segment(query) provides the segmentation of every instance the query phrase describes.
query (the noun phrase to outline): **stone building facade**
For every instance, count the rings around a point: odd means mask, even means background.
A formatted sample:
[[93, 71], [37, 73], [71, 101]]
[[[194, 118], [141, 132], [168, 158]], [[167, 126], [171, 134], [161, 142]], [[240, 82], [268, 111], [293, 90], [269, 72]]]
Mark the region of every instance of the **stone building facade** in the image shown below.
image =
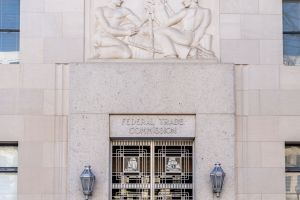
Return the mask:
[[[111, 199], [111, 141], [125, 139], [119, 136], [115, 138], [111, 136], [112, 116], [132, 115], [179, 116], [193, 116], [195, 124], [194, 137], [185, 138], [194, 141], [194, 199], [214, 200], [209, 179], [209, 173], [216, 162], [221, 162], [226, 175], [224, 186], [220, 199], [229, 200], [286, 200], [285, 144], [292, 142], [300, 142], [300, 69], [295, 66], [287, 66], [283, 64], [282, 0], [208, 0], [200, 2], [212, 12], [212, 22], [208, 30], [213, 36], [212, 48], [218, 60], [177, 60], [173, 59], [143, 60], [90, 60], [88, 55], [89, 27], [91, 0], [22, 0], [21, 4], [20, 21], [20, 64], [0, 64], [0, 142], [18, 143], [18, 156], [17, 193], [13, 195], [19, 200], [75, 200], [84, 199], [81, 188], [79, 177], [84, 165], [91, 164], [97, 179], [92, 199]], [[151, 139], [171, 140], [167, 137], [160, 138], [155, 137]], [[138, 136], [134, 139], [142, 139]]]

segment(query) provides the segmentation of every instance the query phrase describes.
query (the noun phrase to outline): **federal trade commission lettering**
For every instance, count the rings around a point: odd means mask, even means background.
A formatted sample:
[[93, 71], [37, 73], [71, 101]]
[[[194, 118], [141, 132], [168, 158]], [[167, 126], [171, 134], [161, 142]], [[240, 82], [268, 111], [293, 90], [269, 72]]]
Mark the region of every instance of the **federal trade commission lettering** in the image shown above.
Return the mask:
[[122, 126], [128, 128], [128, 133], [134, 135], [173, 135], [177, 134], [177, 128], [184, 125], [184, 120], [181, 118], [123, 118], [122, 121]]

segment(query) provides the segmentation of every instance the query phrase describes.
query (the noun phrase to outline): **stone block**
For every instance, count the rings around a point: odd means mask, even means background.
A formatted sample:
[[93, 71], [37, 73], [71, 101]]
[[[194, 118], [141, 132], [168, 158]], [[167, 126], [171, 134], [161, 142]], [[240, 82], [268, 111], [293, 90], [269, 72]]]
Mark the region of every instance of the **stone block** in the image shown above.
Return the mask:
[[17, 109], [19, 114], [41, 114], [43, 113], [44, 95], [43, 90], [37, 89], [23, 89], [18, 91], [17, 102]]
[[259, 12], [262, 14], [277, 14], [281, 15], [282, 13], [282, 0], [259, 0]]
[[220, 33], [221, 39], [241, 39], [240, 22], [240, 15], [238, 14], [221, 14], [220, 17]]
[[55, 65], [47, 64], [26, 64], [22, 65], [22, 72], [23, 70], [22, 77], [22, 84], [23, 88], [36, 89], [54, 89], [55, 87]]
[[20, 9], [21, 13], [28, 12], [44, 12], [44, 2], [43, 0], [39, 1], [33, 0], [28, 0], [24, 1], [20, 1]]
[[68, 138], [68, 117], [66, 116], [55, 116], [55, 141], [60, 142], [67, 142]]
[[237, 135], [236, 137], [237, 141], [247, 141], [247, 123], [248, 117], [244, 116], [236, 116], [236, 135]]
[[77, 38], [85, 36], [84, 35], [84, 13], [82, 12], [67, 12], [63, 13], [63, 25], [62, 23], [63, 31], [63, 37], [73, 37]]
[[261, 198], [262, 194], [237, 194], [237, 199], [240, 200], [261, 200], [262, 196]]
[[260, 94], [258, 90], [251, 90], [247, 91], [236, 91], [236, 114], [239, 115], [259, 115], [260, 113]]
[[261, 40], [260, 43], [260, 63], [263, 64], [276, 64], [278, 65], [283, 63], [283, 47], [282, 40]]
[[44, 38], [51, 37], [62, 37], [63, 29], [63, 22], [62, 18], [63, 18], [61, 13], [44, 13], [42, 19], [43, 19], [42, 30], [42, 35]]
[[261, 114], [264, 115], [279, 115], [280, 111], [280, 90], [261, 90], [260, 93], [260, 104]]
[[[43, 165], [43, 143], [38, 141], [21, 141], [23, 142], [19, 142], [18, 151], [19, 167], [22, 168], [31, 168], [29, 167], [36, 168], [41, 168]], [[31, 172], [26, 172], [29, 173], [33, 173]]]
[[68, 90], [69, 88], [69, 64], [56, 64], [56, 89], [59, 90]]
[[249, 116], [247, 122], [247, 139], [250, 141], [280, 141], [279, 132], [279, 117], [273, 116]]
[[57, 108], [56, 103], [56, 91], [54, 90], [44, 90], [44, 97], [43, 110], [43, 114], [48, 115], [54, 115], [56, 112], [56, 106]]
[[67, 159], [68, 161], [67, 154], [67, 142], [60, 142], [54, 141], [56, 142], [44, 142], [42, 148], [42, 163], [41, 163], [43, 167], [52, 167], [56, 168], [63, 167], [67, 167]]
[[269, 40], [273, 39], [277, 40], [281, 40], [282, 38], [282, 16], [280, 15], [248, 15], [244, 14], [246, 15], [241, 15], [241, 34], [243, 39], [259, 39], [263, 40], [264, 39]]
[[22, 12], [20, 17], [23, 20], [20, 20], [20, 30], [23, 30], [21, 31], [20, 32], [20, 36], [23, 38], [28, 38], [35, 39], [39, 38], [41, 39], [43, 31], [42, 26], [43, 28], [43, 20], [44, 14], [42, 13]]
[[237, 162], [237, 167], [261, 167], [263, 158], [262, 157], [262, 150], [261, 143], [259, 142], [237, 142]]
[[20, 72], [21, 70], [20, 65], [16, 65], [12, 64], [7, 65], [1, 64], [0, 67], [0, 72], [1, 70], [0, 77], [0, 89], [16, 88], [20, 87]]
[[0, 136], [0, 141], [20, 141], [23, 139], [24, 135], [24, 118], [23, 116], [13, 115], [0, 115], [0, 125], [1, 129]]
[[238, 192], [240, 193], [251, 194], [273, 194], [271, 193], [277, 194], [281, 194], [285, 192], [285, 175], [284, 168], [238, 168]]
[[280, 136], [282, 139], [282, 141], [300, 141], [300, 133], [299, 135], [300, 129], [300, 116], [280, 116], [279, 123], [279, 132]]
[[57, 90], [55, 91], [56, 93], [56, 102], [55, 100], [56, 104], [55, 103], [56, 110], [56, 114], [59, 115], [68, 115], [69, 111], [69, 91], [67, 90]]
[[188, 62], [177, 63], [167, 62], [145, 61], [139, 62], [119, 63], [104, 62], [96, 64], [89, 64], [75, 65], [71, 66], [70, 83], [71, 81], [70, 92], [70, 112], [75, 113], [175, 113], [234, 113], [233, 98], [233, 71], [232, 66], [227, 65], [203, 64]]
[[84, 12], [84, 1], [80, 0], [44, 0], [45, 2], [45, 11], [48, 12]]
[[226, 14], [232, 13], [230, 14], [237, 13], [249, 13], [253, 14], [254, 13], [258, 13], [259, 5], [259, 4], [258, 0], [229, 0], [225, 1], [220, 1], [220, 9], [221, 13], [228, 13]]
[[246, 64], [258, 64], [260, 61], [260, 46], [259, 41], [253, 40], [221, 40], [221, 62], [224, 63]]
[[248, 14], [249, 13], [253, 14], [258, 13], [259, 7], [259, 0], [240, 0], [240, 12], [246, 14], [246, 13]]
[[44, 62], [47, 63], [63, 63], [78, 62], [82, 62], [83, 60], [83, 48], [84, 50], [83, 43], [83, 38], [46, 38], [43, 53], [44, 51]]
[[30, 194], [19, 194], [18, 196], [18, 200], [41, 200], [42, 199], [42, 195], [40, 194], [32, 194], [34, 195]]
[[262, 200], [286, 200], [286, 194], [262, 194]]
[[40, 116], [36, 115], [38, 116], [26, 116], [25, 119], [25, 134], [24, 141], [38, 141], [42, 142], [49, 141], [54, 141], [55, 137], [54, 136], [55, 120], [54, 116]]
[[29, 38], [21, 37], [20, 40], [20, 62], [21, 64], [26, 63], [43, 63], [44, 56], [43, 52], [44, 48], [44, 40], [41, 38]]
[[0, 114], [4, 115], [9, 114], [16, 114], [17, 112], [17, 102], [18, 90], [16, 89], [0, 89]]
[[262, 163], [262, 167], [279, 167], [284, 168], [285, 166], [285, 143], [283, 142], [262, 142], [261, 145], [261, 154], [262, 160], [261, 158]]
[[227, 0], [225, 1], [220, 1], [220, 13], [229, 14], [236, 13], [240, 13], [240, 0]]
[[282, 90], [280, 93], [280, 114], [283, 115], [300, 115], [300, 90]]
[[256, 66], [249, 66], [247, 71], [248, 75], [248, 89], [251, 90], [256, 90], [260, 89], [264, 90], [279, 89], [279, 66], [263, 66], [260, 65]]
[[287, 90], [300, 90], [300, 69], [296, 67], [292, 66], [281, 66], [280, 69], [280, 89]]

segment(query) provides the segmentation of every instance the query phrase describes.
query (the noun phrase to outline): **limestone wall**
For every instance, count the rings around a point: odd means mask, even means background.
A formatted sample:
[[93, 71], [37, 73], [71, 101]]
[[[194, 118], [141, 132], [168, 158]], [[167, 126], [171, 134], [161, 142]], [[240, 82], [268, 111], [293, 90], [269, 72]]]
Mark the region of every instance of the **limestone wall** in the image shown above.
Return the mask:
[[[19, 200], [56, 200], [65, 199], [67, 191], [66, 178], [67, 154], [68, 88], [68, 66], [60, 63], [84, 62], [84, 0], [22, 0], [21, 5], [21, 26], [20, 51], [21, 65], [0, 65], [0, 141], [19, 141], [19, 161], [18, 188]], [[285, 200], [284, 147], [284, 141], [300, 141], [300, 68], [282, 66], [282, 25], [281, 0], [219, 0], [219, 3], [212, 3], [220, 13], [220, 25], [214, 29], [220, 30], [219, 34], [220, 40], [219, 58], [222, 63], [242, 64], [236, 66], [236, 135], [236, 174], [237, 200]], [[74, 175], [74, 182], [78, 179]]]

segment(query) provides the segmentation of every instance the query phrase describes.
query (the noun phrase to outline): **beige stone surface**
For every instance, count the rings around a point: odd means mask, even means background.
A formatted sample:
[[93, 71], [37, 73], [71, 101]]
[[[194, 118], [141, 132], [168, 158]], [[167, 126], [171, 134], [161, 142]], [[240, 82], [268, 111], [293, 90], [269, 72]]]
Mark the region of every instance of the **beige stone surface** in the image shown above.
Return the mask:
[[63, 22], [62, 20], [63, 37], [84, 37], [84, 13], [82, 12], [64, 12], [62, 16]]
[[197, 128], [195, 140], [195, 177], [195, 186], [194, 190], [196, 191], [196, 199], [214, 199], [214, 198], [211, 192], [211, 185], [208, 174], [213, 168], [216, 162], [220, 162], [226, 174], [224, 189], [221, 195], [223, 199], [235, 199], [235, 170], [234, 166], [235, 162], [235, 153], [234, 144], [235, 140], [234, 127], [234, 115], [229, 115], [199, 114], [196, 115], [197, 119]]
[[254, 65], [247, 67], [248, 81], [248, 88], [249, 90], [262, 89], [267, 90], [274, 89], [278, 89], [279, 87], [279, 66], [274, 66], [270, 65], [262, 66], [263, 65], [253, 66]]
[[279, 132], [280, 136], [283, 140], [284, 141], [300, 141], [300, 133], [299, 135], [300, 129], [300, 117], [299, 115], [297, 116], [280, 116], [279, 121]]
[[34, 89], [32, 88], [41, 89], [54, 89], [55, 85], [55, 65], [51, 64], [46, 65], [36, 64], [26, 64], [22, 65], [22, 86], [23, 88], [27, 88]]
[[239, 115], [259, 115], [260, 113], [260, 92], [257, 90], [250, 90], [246, 91], [236, 91], [236, 113]]
[[247, 142], [243, 141], [245, 142], [237, 142], [237, 167], [261, 167], [262, 165], [262, 147], [261, 142], [257, 141], [258, 142]]
[[[174, 113], [174, 110], [181, 113], [234, 113], [233, 98], [233, 73], [231, 65], [215, 65], [217, 64], [202, 65], [195, 62], [184, 62], [176, 64], [173, 62], [159, 63], [161, 62], [144, 62], [119, 63], [103, 62], [99, 64], [75, 65], [71, 66], [71, 97], [70, 113], [81, 113], [81, 112], [94, 113]], [[94, 92], [94, 87], [98, 87], [102, 92]], [[81, 84], [84, 79], [85, 84]]]
[[262, 142], [261, 145], [262, 166], [263, 167], [277, 167], [284, 168], [285, 166], [285, 150], [284, 152], [285, 144], [282, 142]]
[[47, 141], [54, 141], [54, 128], [55, 123], [54, 116], [42, 116], [36, 115], [38, 116], [26, 116], [25, 119], [25, 126], [24, 124], [25, 130], [25, 135], [24, 140], [29, 141], [42, 141], [40, 142]]
[[280, 0], [259, 0], [259, 12], [263, 14], [277, 14], [281, 15], [282, 13], [282, 1]]
[[83, 38], [79, 38], [75, 37], [77, 38], [46, 38], [44, 41], [44, 50], [43, 48], [44, 56], [44, 63], [61, 63], [78, 62], [82, 62], [83, 60]]
[[110, 175], [109, 170], [109, 145], [110, 147], [109, 138], [109, 115], [93, 114], [74, 114], [69, 117], [71, 117], [69, 126], [68, 153], [68, 199], [78, 199], [82, 198], [81, 185], [78, 176], [74, 176], [74, 174], [81, 174], [82, 170], [83, 170], [85, 165], [91, 165], [94, 173], [96, 177], [96, 182], [94, 195], [96, 198], [105, 199], [109, 196], [109, 179]]
[[26, 12], [43, 12], [44, 10], [44, 1], [28, 0], [24, 1], [20, 1], [20, 9], [21, 13]]
[[0, 77], [0, 88], [6, 89], [11, 88], [18, 88], [20, 85], [20, 75], [21, 69], [20, 65], [0, 65], [0, 72], [1, 70]]
[[285, 175], [284, 168], [239, 168], [238, 171], [238, 193], [255, 194], [284, 194], [285, 190]]
[[241, 39], [241, 32], [240, 15], [238, 14], [220, 14], [220, 33], [221, 39]]
[[279, 40], [282, 39], [282, 24], [281, 26], [282, 16], [280, 15], [241, 15], [241, 30], [242, 38], [247, 39], [275, 39]]
[[42, 114], [43, 110], [44, 95], [43, 90], [37, 89], [22, 89], [17, 92], [17, 95], [15, 103], [16, 103], [19, 115], [20, 114]]
[[21, 35], [20, 40], [20, 57], [21, 63], [43, 63], [44, 57], [44, 52], [43, 54], [44, 46], [44, 40], [40, 38], [36, 38], [22, 37], [22, 33]]
[[261, 40], [260, 43], [260, 63], [263, 64], [282, 64], [283, 62], [283, 54], [282, 56], [283, 48], [283, 44], [282, 40]]
[[259, 41], [255, 40], [222, 40], [221, 43], [221, 62], [224, 63], [246, 64], [259, 64], [260, 60], [260, 46]]
[[2, 115], [1, 113], [0, 118], [0, 126], [1, 128], [0, 141], [19, 141], [23, 140], [24, 136], [24, 118], [23, 116], [15, 115]]
[[70, 69], [70, 112], [68, 149], [69, 199], [76, 199], [81, 196], [79, 180], [74, 178], [72, 174], [79, 174], [83, 169], [84, 164], [91, 164], [96, 176], [101, 180], [97, 181], [94, 198], [107, 198], [110, 192], [109, 185], [109, 114], [131, 114], [152, 114], [196, 114], [195, 163], [195, 183], [196, 199], [213, 199], [210, 182], [208, 174], [216, 162], [221, 162], [227, 174], [225, 187], [222, 199], [235, 199], [235, 175], [234, 165], [235, 161], [234, 130], [233, 82], [233, 71], [231, 65], [202, 64], [191, 62], [175, 63], [171, 61], [159, 62], [144, 62], [112, 63], [108, 61], [100, 64], [88, 64], [72, 65]]
[[284, 90], [300, 90], [300, 70], [297, 68], [290, 66], [281, 66], [280, 69], [280, 88]]
[[220, 1], [220, 9], [221, 13], [257, 13], [258, 11], [259, 5], [259, 1], [257, 0], [229, 0], [227, 1]]
[[45, 7], [45, 11], [48, 12], [83, 12], [84, 10], [84, 1], [80, 0], [44, 0]]

